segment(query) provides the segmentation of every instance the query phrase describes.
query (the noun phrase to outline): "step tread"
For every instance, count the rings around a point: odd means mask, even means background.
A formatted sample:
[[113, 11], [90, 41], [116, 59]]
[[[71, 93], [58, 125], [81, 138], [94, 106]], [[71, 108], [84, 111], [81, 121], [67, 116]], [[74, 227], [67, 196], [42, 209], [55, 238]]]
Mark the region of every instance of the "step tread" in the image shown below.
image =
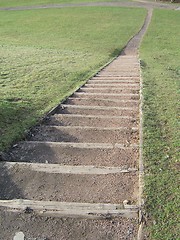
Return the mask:
[[112, 99], [105, 99], [101, 98], [91, 99], [82, 97], [80, 98], [76, 98], [78, 97], [72, 98], [72, 97], [68, 99], [64, 102], [64, 104], [75, 105], [84, 105], [104, 107], [108, 107], [113, 109], [114, 107], [121, 108], [130, 108], [134, 109], [135, 108], [139, 108], [139, 101], [137, 100], [124, 100], [118, 99], [120, 100]]
[[87, 92], [89, 93], [81, 92], [75, 92], [75, 94], [84, 95], [97, 95], [112, 96], [139, 96], [139, 94], [137, 93], [99, 93]]
[[[97, 88], [88, 86], [83, 86], [83, 87], [78, 90], [81, 91], [79, 90], [84, 91], [90, 91], [88, 92], [95, 91], [99, 91], [103, 93], [110, 93], [125, 94], [132, 94], [136, 93], [134, 94], [138, 93], [139, 87], [138, 85], [138, 88], [132, 88], [132, 85], [131, 88], [123, 87], [103, 87], [99, 88], [101, 87]], [[110, 91], [112, 92], [107, 92]]]
[[122, 204], [125, 199], [129, 200], [132, 202], [137, 202], [137, 196], [136, 192], [138, 187], [138, 174], [135, 172], [123, 173], [119, 173], [102, 175], [93, 174], [89, 175], [85, 174], [72, 174], [54, 173], [40, 172], [32, 171], [30, 167], [26, 167], [20, 168], [16, 163], [13, 167], [9, 168], [5, 166], [1, 166], [0, 178], [1, 184], [6, 186], [1, 188], [0, 195], [0, 199], [5, 200], [10, 200], [20, 198], [26, 199], [35, 200], [70, 202], [83, 202], [96, 203], [100, 202], [107, 203], [113, 203]]
[[32, 134], [30, 140], [36, 141], [36, 140], [40, 141], [71, 142], [82, 142], [97, 143], [95, 142], [104, 143], [121, 143], [123, 144], [128, 143], [132, 144], [133, 143], [138, 143], [138, 130], [129, 129], [125, 128], [117, 129], [99, 128], [94, 127], [94, 128], [90, 127], [74, 126], [54, 126], [48, 125], [50, 126], [43, 126], [36, 128], [36, 129]]
[[87, 97], [91, 99], [95, 99], [100, 97], [101, 98], [108, 98], [113, 99], [111, 98], [120, 99], [126, 99], [131, 100], [129, 99], [139, 100], [140, 97], [139, 94], [123, 94], [107, 93], [102, 93], [98, 92], [100, 93], [84, 92], [77, 92], [73, 93], [72, 97]]
[[46, 120], [46, 124], [48, 125], [71, 126], [84, 126], [103, 127], [136, 127], [138, 126], [138, 122], [136, 121], [134, 117], [130, 116], [120, 116], [100, 115], [95, 115], [75, 114], [59, 114], [61, 113], [53, 115], [52, 117]]
[[138, 94], [139, 92], [139, 88], [135, 89], [124, 87], [125, 88], [111, 88], [113, 87], [107, 88], [93, 88], [87, 87], [83, 87], [79, 89], [78, 92], [91, 93], [95, 93], [100, 94], [98, 93], [105, 94], [122, 94], [120, 95], [128, 94], [128, 96], [132, 94]]
[[[138, 230], [138, 220], [136, 216], [137, 214], [132, 218], [125, 218], [123, 214], [117, 217], [111, 219], [111, 216], [107, 215], [102, 215], [101, 219], [90, 219], [82, 218], [82, 216], [73, 216], [71, 217], [67, 215], [63, 217], [59, 214], [54, 214], [54, 211], [50, 212], [44, 211], [38, 211], [39, 214], [33, 214], [33, 212], [28, 214], [23, 210], [12, 212], [10, 208], [9, 211], [6, 207], [4, 212], [0, 207], [0, 215], [2, 216], [0, 219], [0, 227], [1, 237], [3, 240], [8, 239], [13, 239], [13, 237], [18, 230], [24, 233], [26, 239], [31, 239], [42, 240], [48, 239], [55, 240], [59, 239], [78, 240], [82, 240], [86, 239], [90, 240], [99, 239], [126, 239], [131, 240], [136, 239], [137, 234]], [[88, 217], [92, 216], [92, 214], [88, 214], [87, 218]]]
[[124, 82], [119, 84], [107, 83], [91, 83], [87, 82], [83, 87], [90, 88], [98, 87], [103, 89], [106, 88], [108, 89], [109, 87], [114, 88], [121, 89], [123, 87], [135, 87], [139, 88], [139, 83], [124, 83]]
[[75, 105], [67, 104], [61, 104], [61, 107], [64, 108], [73, 108], [86, 109], [90, 109], [105, 110], [113, 110], [111, 109], [118, 110], [134, 110], [134, 108], [132, 107], [118, 107], [114, 106], [116, 107], [112, 106], [111, 107], [105, 106], [100, 106], [84, 105], [77, 105], [73, 104]]
[[106, 131], [136, 131], [140, 128], [136, 127], [101, 127], [85, 126], [58, 126], [52, 125], [54, 126], [49, 125], [47, 126], [43, 126], [43, 128], [55, 128], [61, 130], [61, 129], [64, 130], [68, 129], [77, 130], [91, 130], [104, 131], [108, 130]]
[[101, 115], [108, 116], [130, 116], [136, 118], [134, 117], [138, 116], [139, 108], [137, 107], [117, 107], [99, 106], [85, 105], [65, 104], [65, 103], [61, 105], [61, 106], [57, 111], [57, 115], [58, 113], [63, 114], [73, 114], [96, 115], [96, 116]]
[[134, 83], [138, 84], [140, 83], [140, 79], [138, 78], [134, 79], [130, 79], [116, 78], [112, 79], [114, 78], [107, 78], [103, 77], [103, 78], [98, 77], [94, 77], [90, 79], [90, 81], [89, 79], [87, 83], [91, 83], [98, 84], [104, 83], [115, 84], [115, 83], [119, 85], [123, 83], [129, 84], [133, 84]]
[[110, 144], [104, 143], [83, 143], [61, 142], [51, 142], [43, 141], [45, 142], [33, 141], [24, 141], [26, 142], [21, 142], [13, 147], [10, 152], [9, 161], [31, 162], [44, 163], [49, 163], [80, 166], [78, 165], [85, 165], [106, 166], [123, 167], [123, 166], [135, 168], [138, 164], [139, 152], [139, 146], [135, 145]]
[[56, 116], [61, 117], [59, 116], [66, 117], [74, 117], [89, 118], [94, 118], [101, 119], [99, 118], [106, 119], [129, 119], [133, 120], [135, 119], [131, 116], [115, 116], [99, 115], [95, 115], [79, 114], [55, 114], [51, 117], [55, 116], [58, 117]]

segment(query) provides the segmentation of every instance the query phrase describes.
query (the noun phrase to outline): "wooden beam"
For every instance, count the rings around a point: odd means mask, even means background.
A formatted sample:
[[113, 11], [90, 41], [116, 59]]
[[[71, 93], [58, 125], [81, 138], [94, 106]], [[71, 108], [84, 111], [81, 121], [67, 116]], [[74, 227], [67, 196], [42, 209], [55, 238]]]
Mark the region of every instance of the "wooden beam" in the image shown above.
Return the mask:
[[89, 203], [82, 203], [66, 202], [44, 201], [39, 201], [19, 199], [14, 200], [0, 200], [0, 206], [6, 208], [7, 211], [29, 213], [34, 212], [41, 215], [45, 215], [59, 217], [72, 217], [81, 218], [100, 219], [104, 219], [118, 217], [122, 217], [120, 216], [131, 218], [138, 218], [138, 207], [135, 205], [130, 205], [126, 208], [123, 204]]
[[138, 170], [135, 168], [112, 167], [105, 167], [85, 166], [75, 166], [65, 165], [55, 164], [37, 163], [17, 162], [5, 162], [1, 163], [0, 164], [0, 165], [3, 164], [3, 166], [8, 168], [12, 168], [15, 166], [22, 169], [27, 168], [28, 168], [32, 171], [43, 172], [50, 173], [54, 174], [53, 173], [59, 174], [57, 173], [66, 174], [101, 174], [99, 175], [106, 174], [110, 174], [125, 173], [134, 172]]

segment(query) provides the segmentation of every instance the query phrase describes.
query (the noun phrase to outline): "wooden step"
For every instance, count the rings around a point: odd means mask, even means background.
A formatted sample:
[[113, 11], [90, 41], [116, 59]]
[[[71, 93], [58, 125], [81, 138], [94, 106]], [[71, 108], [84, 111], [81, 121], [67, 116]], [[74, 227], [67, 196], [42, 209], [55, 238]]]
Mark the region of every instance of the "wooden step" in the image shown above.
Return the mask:
[[93, 88], [105, 90], [111, 88], [120, 90], [125, 88], [127, 89], [131, 88], [129, 89], [134, 89], [138, 90], [140, 86], [139, 87], [139, 83], [121, 83], [121, 81], [118, 85], [118, 83], [92, 83], [87, 82], [89, 83], [87, 83], [82, 87], [85, 88]]
[[27, 168], [31, 170], [32, 171], [48, 173], [52, 173], [52, 174], [56, 173], [69, 174], [83, 174], [94, 175], [94, 174], [98, 175], [102, 175], [120, 173], [125, 173], [136, 172], [137, 170], [137, 168], [120, 167], [109, 167], [103, 166], [99, 167], [91, 165], [87, 166], [83, 165], [79, 166], [67, 165], [55, 164], [41, 163], [37, 163], [17, 162], [2, 162], [1, 164], [0, 162], [0, 166], [6, 167], [8, 169], [13, 168], [15, 165], [17, 169], [17, 167], [22, 169]]
[[[23, 238], [30, 240], [43, 240], [47, 239], [56, 240], [62, 239], [67, 240], [82, 240], [86, 239], [90, 240], [99, 239], [126, 239], [131, 240], [136, 239], [138, 230], [138, 224], [137, 213], [133, 215], [132, 211], [137, 211], [132, 209], [130, 216], [124, 212], [129, 212], [129, 210], [119, 210], [119, 214], [97, 214], [87, 210], [87, 217], [83, 217], [82, 214], [74, 214], [78, 212], [73, 212], [72, 217], [68, 216], [67, 211], [63, 218], [63, 211], [51, 211], [48, 206], [44, 201], [42, 206], [46, 205], [46, 209], [34, 209], [39, 207], [38, 201], [37, 200], [33, 206], [30, 202], [25, 202], [17, 204], [16, 206], [12, 203], [8, 202], [9, 208], [5, 207], [0, 207], [0, 231], [2, 240], [7, 240], [11, 239], [21, 231], [21, 235], [26, 236]], [[12, 204], [15, 209], [10, 207]], [[113, 215], [117, 217], [112, 218]], [[23, 210], [21, 207], [23, 204]]]
[[0, 200], [0, 207], [4, 207], [8, 210], [22, 212], [27, 212], [25, 211], [33, 212], [39, 215], [49, 216], [64, 217], [70, 217], [90, 219], [105, 219], [110, 218], [110, 219], [124, 216], [130, 218], [137, 218], [138, 206], [134, 205], [115, 204], [105, 203], [88, 203], [68, 202], [46, 201], [29, 200], [23, 199], [17, 199], [15, 200]]
[[135, 108], [127, 107], [110, 107], [85, 105], [76, 105], [62, 104], [60, 109], [56, 112], [62, 114], [73, 114], [92, 115], [100, 115], [119, 116], [126, 116], [128, 115], [135, 118], [137, 116], [138, 116], [139, 109], [134, 107]]
[[79, 89], [78, 92], [96, 93], [100, 93], [102, 94], [107, 93], [128, 94], [138, 94], [139, 92], [139, 88], [136, 89], [132, 88], [134, 89], [130, 88], [124, 88], [120, 87], [122, 88], [114, 87], [116, 88], [110, 87], [106, 88], [102, 87], [104, 88], [97, 88], [93, 87], [95, 88], [89, 87], [83, 87]]
[[137, 100], [121, 100], [101, 98], [92, 99], [86, 98], [74, 98], [70, 97], [64, 102], [65, 104], [76, 105], [83, 105], [96, 106], [113, 107], [122, 107], [139, 108], [139, 101]]
[[138, 123], [136, 119], [131, 116], [118, 116], [96, 115], [68, 114], [55, 114], [50, 118], [46, 120], [46, 124], [49, 125], [69, 126], [85, 126], [104, 127], [137, 127], [138, 125]]
[[133, 72], [132, 71], [126, 72], [120, 72], [122, 73], [114, 72], [116, 73], [104, 71], [103, 73], [102, 71], [100, 72], [95, 76], [98, 77], [121, 77], [119, 78], [123, 77], [128, 78], [126, 77], [135, 78], [133, 77], [137, 78], [139, 77], [139, 73]]
[[140, 97], [139, 94], [127, 94], [129, 93], [125, 94], [121, 93], [122, 94], [114, 93], [88, 93], [80, 92], [76, 92], [71, 96], [74, 97], [78, 97], [93, 98], [93, 99], [100, 98], [115, 99], [132, 100], [130, 99], [135, 100], [139, 100]]
[[96, 84], [117, 84], [117, 86], [118, 86], [122, 84], [139, 84], [140, 82], [139, 78], [133, 79], [116, 78], [106, 77], [107, 78], [103, 77], [103, 78], [98, 77], [94, 77], [87, 82], [87, 83]]
[[98, 73], [104, 75], [104, 74], [106, 75], [110, 75], [108, 74], [113, 75], [117, 76], [115, 75], [122, 76], [120, 75], [130, 76], [128, 75], [132, 76], [136, 76], [139, 75], [139, 70], [129, 69], [124, 69], [126, 68], [122, 69], [123, 68], [119, 69], [120, 68], [115, 69], [111, 70], [113, 69], [107, 69], [109, 68], [105, 69]]
[[129, 73], [124, 72], [123, 74], [123, 72], [119, 74], [118, 73], [116, 74], [105, 72], [104, 73], [100, 72], [95, 76], [99, 78], [105, 78], [103, 77], [110, 78], [114, 78], [123, 79], [121, 78], [126, 79], [139, 79], [139, 73], [133, 73], [129, 72]]
[[137, 65], [132, 64], [132, 67], [131, 64], [124, 64], [124, 67], [121, 62], [121, 64], [115, 64], [117, 65], [111, 64], [110, 64], [105, 68], [100, 71], [104, 72], [102, 71], [107, 71], [108, 73], [109, 69], [114, 68], [116, 72], [117, 70], [118, 72], [130, 70], [133, 71], [139, 71], [140, 68], [139, 67], [138, 61], [137, 63], [136, 61]]
[[92, 79], [95, 80], [115, 80], [128, 81], [126, 82], [131, 81], [136, 82], [137, 80], [140, 81], [140, 77], [139, 75], [137, 76], [123, 76], [107, 75], [108, 76], [104, 75], [105, 76], [99, 75], [94, 76]]
[[138, 146], [134, 145], [127, 146], [118, 144], [112, 145], [114, 144], [100, 143], [102, 144], [92, 143], [75, 143], [55, 142], [51, 142], [25, 141], [16, 145], [11, 149], [9, 161], [29, 162], [50, 163], [55, 163], [67, 165], [85, 165], [108, 166], [134, 168], [138, 165], [139, 150]]
[[21, 198], [26, 199], [34, 200], [69, 202], [100, 203], [98, 202], [109, 203], [113, 203], [122, 204], [124, 200], [128, 200], [133, 203], [137, 201], [138, 178], [138, 174], [135, 172], [120, 173], [98, 174], [82, 174], [60, 173], [52, 173], [36, 171], [32, 170], [32, 166], [22, 165], [20, 168], [18, 164], [16, 164], [10, 168], [5, 165], [1, 164], [0, 181], [2, 186], [0, 193], [0, 200], [9, 200]]
[[108, 128], [104, 128], [75, 126], [42, 126], [38, 128], [37, 128], [35, 132], [33, 132], [33, 134], [31, 138], [31, 140], [36, 141], [42, 141], [63, 142], [69, 142], [102, 143], [116, 143], [127, 144], [125, 143], [134, 144], [134, 143], [138, 144], [138, 130], [130, 128], [114, 128], [116, 129]]

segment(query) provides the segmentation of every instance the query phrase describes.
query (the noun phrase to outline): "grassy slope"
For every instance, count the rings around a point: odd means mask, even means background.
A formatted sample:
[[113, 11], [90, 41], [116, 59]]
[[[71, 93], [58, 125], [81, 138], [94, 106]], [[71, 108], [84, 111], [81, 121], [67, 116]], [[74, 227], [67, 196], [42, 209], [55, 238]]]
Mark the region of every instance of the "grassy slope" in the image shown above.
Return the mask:
[[0, 130], [1, 137], [0, 142], [0, 150], [4, 149], [15, 140], [21, 138], [25, 130], [36, 122], [38, 118], [57, 104], [66, 96], [83, 83], [91, 74], [96, 72], [101, 66], [118, 54], [131, 36], [136, 33], [143, 23], [146, 12], [145, 10], [137, 9], [95, 7], [97, 8], [83, 8], [44, 10], [1, 12], [0, 45]]
[[115, 1], [113, 2], [122, 1], [126, 1], [124, 0], [0, 0], [0, 7], [4, 7], [21, 6], [37, 5], [44, 4], [55, 4], [55, 3], [59, 4], [72, 3], [89, 2], [102, 2]]
[[143, 42], [141, 49], [141, 58], [143, 59], [144, 97], [144, 157], [146, 169], [145, 186], [145, 193], [147, 197], [146, 206], [146, 210], [150, 215], [152, 222], [150, 229], [150, 239], [173, 240], [178, 239], [178, 188], [178, 168], [179, 164], [178, 155], [178, 148], [180, 136], [178, 130], [178, 106], [180, 71], [179, 61], [180, 57], [179, 45], [180, 33], [177, 29], [180, 18], [179, 12], [175, 11], [161, 10], [155, 10], [152, 22], [149, 30]]

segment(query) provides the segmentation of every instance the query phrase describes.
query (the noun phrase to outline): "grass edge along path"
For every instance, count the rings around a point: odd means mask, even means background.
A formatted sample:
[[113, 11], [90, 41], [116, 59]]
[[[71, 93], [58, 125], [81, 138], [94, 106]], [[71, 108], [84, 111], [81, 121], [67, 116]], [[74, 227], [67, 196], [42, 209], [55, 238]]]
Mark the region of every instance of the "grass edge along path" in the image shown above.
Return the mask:
[[148, 239], [174, 240], [179, 238], [179, 225], [178, 220], [179, 206], [179, 187], [178, 183], [179, 173], [179, 157], [178, 150], [180, 137], [178, 130], [178, 106], [180, 71], [179, 61], [180, 57], [180, 53], [178, 49], [180, 35], [177, 31], [177, 26], [180, 19], [179, 13], [171, 10], [154, 10], [152, 21], [140, 48], [140, 55], [142, 60], [143, 94], [144, 98], [143, 109], [143, 155], [145, 167], [145, 190], [144, 194], [146, 199], [145, 206], [148, 217]]
[[1, 39], [0, 44], [1, 67], [0, 72], [0, 132], [1, 136], [0, 147], [1, 151], [7, 149], [14, 142], [22, 138], [29, 128], [37, 123], [41, 117], [86, 81], [92, 74], [96, 72], [106, 63], [118, 55], [127, 42], [141, 27], [144, 21], [146, 10], [138, 9], [98, 7], [88, 8], [58, 9], [51, 9], [31, 11], [1, 13], [3, 25], [0, 30]]

